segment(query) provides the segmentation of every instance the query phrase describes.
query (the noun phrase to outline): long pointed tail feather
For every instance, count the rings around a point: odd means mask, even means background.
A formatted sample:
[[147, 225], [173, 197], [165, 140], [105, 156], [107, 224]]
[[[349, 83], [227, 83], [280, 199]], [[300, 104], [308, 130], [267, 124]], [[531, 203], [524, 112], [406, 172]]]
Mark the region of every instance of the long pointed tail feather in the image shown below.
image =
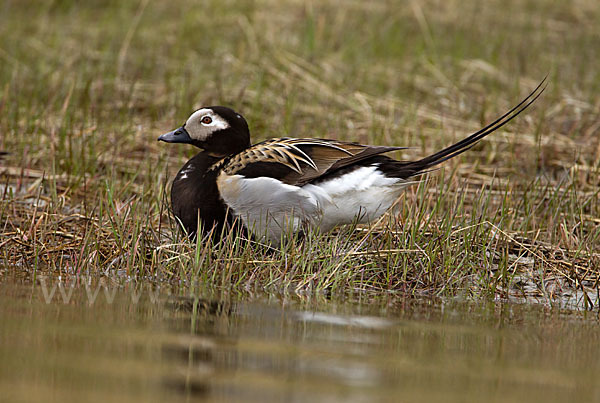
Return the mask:
[[419, 160], [407, 163], [403, 168], [414, 168], [413, 175], [421, 174], [425, 171], [468, 150], [485, 137], [505, 125], [529, 107], [545, 91], [547, 84], [547, 75], [530, 94], [517, 105], [493, 122], [462, 140], [438, 152]]

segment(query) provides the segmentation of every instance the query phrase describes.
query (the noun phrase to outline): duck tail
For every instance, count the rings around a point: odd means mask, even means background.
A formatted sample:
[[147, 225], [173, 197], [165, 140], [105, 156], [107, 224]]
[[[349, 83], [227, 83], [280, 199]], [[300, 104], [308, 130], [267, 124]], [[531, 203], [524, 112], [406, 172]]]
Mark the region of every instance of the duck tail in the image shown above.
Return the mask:
[[416, 161], [405, 163], [402, 168], [403, 171], [407, 169], [412, 172], [412, 176], [426, 173], [429, 169], [466, 151], [475, 145], [482, 139], [505, 125], [521, 113], [537, 100], [547, 87], [547, 75], [531, 93], [518, 104], [493, 122], [462, 140], [438, 152]]

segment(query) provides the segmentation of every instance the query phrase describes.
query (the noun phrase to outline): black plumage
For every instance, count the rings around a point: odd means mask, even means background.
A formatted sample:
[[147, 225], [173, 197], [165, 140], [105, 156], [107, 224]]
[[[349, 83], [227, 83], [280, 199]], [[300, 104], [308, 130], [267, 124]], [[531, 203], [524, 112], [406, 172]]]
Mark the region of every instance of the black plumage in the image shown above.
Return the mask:
[[[208, 170], [208, 168], [218, 161], [219, 157], [213, 157], [204, 152], [196, 155], [183, 166], [172, 185], [171, 192], [171, 199], [173, 214], [186, 233], [193, 237], [196, 233], [199, 217], [202, 222], [203, 228], [207, 231], [214, 227], [214, 231], [220, 233], [226, 221], [226, 207], [220, 198], [216, 183], [217, 172]], [[183, 178], [181, 172], [188, 172], [187, 177]]]

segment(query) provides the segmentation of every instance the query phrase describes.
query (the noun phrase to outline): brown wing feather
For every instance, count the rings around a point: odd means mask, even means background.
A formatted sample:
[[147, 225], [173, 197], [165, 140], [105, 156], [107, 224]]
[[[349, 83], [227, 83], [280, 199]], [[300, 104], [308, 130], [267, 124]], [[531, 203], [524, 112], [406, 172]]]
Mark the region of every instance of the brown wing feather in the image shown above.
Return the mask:
[[214, 165], [212, 169], [220, 169], [229, 175], [240, 174], [248, 177], [269, 176], [274, 177], [288, 184], [301, 186], [325, 174], [379, 154], [400, 149], [399, 147], [379, 147], [322, 139], [310, 139], [276, 138], [257, 144], [235, 155], [220, 161]]

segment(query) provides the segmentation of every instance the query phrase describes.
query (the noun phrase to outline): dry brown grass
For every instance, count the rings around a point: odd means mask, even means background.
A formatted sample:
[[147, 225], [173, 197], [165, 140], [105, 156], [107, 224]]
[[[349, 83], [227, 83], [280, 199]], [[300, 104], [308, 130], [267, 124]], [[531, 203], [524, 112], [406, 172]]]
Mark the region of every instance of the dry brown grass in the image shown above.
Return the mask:
[[[598, 82], [595, 66], [599, 11], [592, 0], [564, 3], [545, 0], [515, 2], [415, 1], [409, 3], [261, 1], [189, 3], [181, 0], [173, 2], [40, 2], [8, 1], [0, 19], [0, 149], [10, 153], [0, 161], [0, 270], [11, 275], [24, 273], [85, 274], [153, 281], [199, 280], [217, 286], [245, 289], [344, 292], [356, 290], [449, 296], [531, 298], [547, 303], [574, 302], [588, 306], [598, 305], [600, 211], [598, 169], [600, 160]], [[165, 195], [169, 180], [194, 150], [156, 144], [157, 135], [177, 125], [195, 106], [224, 103], [241, 111], [250, 121], [255, 141], [278, 135], [330, 137], [367, 143], [412, 146], [396, 156], [409, 159], [442, 148], [504, 112], [549, 72], [549, 89], [526, 114], [403, 195], [398, 214], [371, 228], [348, 229], [287, 244], [279, 251], [229, 240], [218, 246], [182, 242], [169, 215]]]

